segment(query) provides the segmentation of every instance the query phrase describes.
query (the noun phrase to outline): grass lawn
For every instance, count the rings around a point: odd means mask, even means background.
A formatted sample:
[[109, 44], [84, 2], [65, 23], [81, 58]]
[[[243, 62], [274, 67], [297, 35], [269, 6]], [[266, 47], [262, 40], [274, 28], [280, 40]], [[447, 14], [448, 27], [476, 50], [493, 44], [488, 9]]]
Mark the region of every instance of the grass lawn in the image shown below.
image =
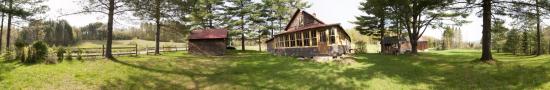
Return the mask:
[[210, 57], [189, 55], [185, 52], [166, 53], [162, 56], [119, 57], [117, 61], [103, 60], [67, 61], [60, 64], [50, 65], [39, 64], [35, 65], [24, 65], [11, 61], [0, 61], [0, 89], [132, 89], [193, 89], [197, 88], [204, 89], [234, 89], [238, 90], [247, 89], [373, 89], [377, 90], [414, 89], [455, 89], [478, 90], [492, 89], [496, 90], [509, 89], [550, 89], [550, 56], [516, 56], [504, 54], [496, 54], [495, 57], [500, 61], [498, 65], [489, 65], [470, 62], [476, 58], [479, 58], [480, 52], [475, 50], [449, 50], [447, 51], [432, 51], [428, 53], [423, 53], [417, 56], [407, 55], [398, 56], [373, 54], [363, 54], [355, 56], [358, 63], [352, 65], [324, 64], [302, 61], [289, 57], [275, 56], [265, 53], [253, 51], [239, 52], [234, 50], [224, 57]]

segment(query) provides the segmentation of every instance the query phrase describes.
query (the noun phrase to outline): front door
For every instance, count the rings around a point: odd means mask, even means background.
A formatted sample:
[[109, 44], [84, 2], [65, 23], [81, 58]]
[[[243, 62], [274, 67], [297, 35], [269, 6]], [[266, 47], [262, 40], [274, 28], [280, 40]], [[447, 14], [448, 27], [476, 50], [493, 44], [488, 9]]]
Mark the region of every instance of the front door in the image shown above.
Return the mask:
[[319, 34], [320, 38], [319, 36], [319, 43], [318, 45], [319, 53], [325, 55], [329, 54], [329, 46], [327, 40], [328, 42], [327, 38], [328, 39], [327, 37], [326, 30], [320, 30], [318, 34]]
[[320, 54], [327, 55], [329, 50], [328, 51], [329, 48], [327, 42], [320, 42], [318, 46], [318, 47]]

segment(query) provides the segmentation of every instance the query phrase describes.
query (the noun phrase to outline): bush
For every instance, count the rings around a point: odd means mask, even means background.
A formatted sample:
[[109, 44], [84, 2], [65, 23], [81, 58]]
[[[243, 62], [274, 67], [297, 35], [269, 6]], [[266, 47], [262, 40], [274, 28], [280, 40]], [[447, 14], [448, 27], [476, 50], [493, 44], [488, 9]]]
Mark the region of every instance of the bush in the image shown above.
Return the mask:
[[79, 49], [76, 51], [77, 55], [77, 60], [84, 60], [82, 59], [82, 55], [83, 51], [80, 49]]
[[355, 43], [356, 49], [356, 53], [366, 53], [367, 52], [366, 49], [366, 42], [362, 41], [359, 41]]
[[45, 63], [48, 64], [54, 64], [58, 63], [58, 59], [56, 54], [57, 52], [57, 48], [52, 47], [47, 51], [49, 51], [45, 60]]
[[16, 40], [15, 45], [14, 43], [15, 49], [15, 58], [16, 60], [20, 60], [21, 62], [25, 62], [25, 60], [26, 58], [25, 59], [26, 54], [24, 53], [28, 50], [25, 50], [25, 48], [27, 45], [28, 44], [21, 40]]
[[38, 41], [37, 43], [36, 41], [28, 51], [28, 55], [29, 54], [28, 58], [25, 62], [25, 63], [29, 63], [29, 64], [33, 63], [37, 63], [45, 60], [47, 56], [48, 52], [48, 48], [46, 44], [44, 42]]
[[57, 59], [59, 62], [62, 62], [64, 58], [64, 55], [66, 52], [65, 48], [61, 47], [59, 48], [58, 48], [56, 53]]
[[67, 55], [66, 60], [73, 60], [72, 53], [72, 49], [68, 48], [70, 49], [66, 49], [66, 51]]

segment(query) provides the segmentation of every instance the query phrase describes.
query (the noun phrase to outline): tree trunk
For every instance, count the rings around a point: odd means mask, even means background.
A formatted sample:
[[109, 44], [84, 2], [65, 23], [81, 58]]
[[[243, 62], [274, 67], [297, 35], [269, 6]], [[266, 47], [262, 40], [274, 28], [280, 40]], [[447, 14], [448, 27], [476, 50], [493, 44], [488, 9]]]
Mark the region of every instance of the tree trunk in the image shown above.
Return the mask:
[[[399, 27], [399, 21], [397, 18], [395, 25], [396, 23], [396, 28], [398, 36], [397, 34], [398, 41], [400, 38], [401, 40], [401, 35], [402, 33]], [[401, 48], [402, 48], [400, 43], [398, 46], [399, 53], [401, 53]]]
[[[385, 51], [383, 46], [382, 43], [383, 38], [384, 40], [385, 34], [385, 30], [386, 32], [385, 27], [385, 18], [380, 18], [379, 26], [378, 27], [380, 30], [380, 42], [381, 40], [380, 45], [381, 43], [380, 51], [383, 53]], [[399, 43], [399, 38], [398, 41]]]
[[109, 59], [114, 59], [113, 55], [112, 54], [112, 47], [113, 31], [113, 26], [114, 14], [115, 4], [114, 0], [109, 0], [108, 6], [109, 4], [108, 11], [109, 11], [108, 14], [108, 19], [107, 36], [107, 43], [105, 53], [105, 57]]
[[493, 59], [491, 52], [491, 23], [492, 11], [491, 13], [492, 7], [492, 0], [483, 0], [482, 8], [483, 12], [482, 17], [483, 15], [483, 19], [482, 44], [482, 55], [480, 59], [482, 61], [486, 61], [484, 62], [490, 61], [494, 60]]
[[[213, 15], [213, 4], [208, 3], [207, 7], [208, 11], [207, 10], [208, 14]], [[207, 15], [208, 19], [208, 23], [207, 21], [208, 24], [208, 28], [214, 28], [213, 23], [213, 19], [208, 17]]]
[[[244, 34], [246, 30], [245, 29], [245, 24], [244, 26], [245, 23], [244, 18], [244, 14], [242, 14], [241, 17], [242, 24], [241, 25], [242, 32], [241, 35], [241, 47], [242, 51], [245, 51], [245, 35]], [[244, 5], [242, 1], [241, 2], [241, 7], [243, 7], [244, 7]], [[241, 8], [241, 12], [242, 12], [242, 8]]]
[[160, 34], [161, 30], [159, 29], [161, 29], [160, 14], [161, 14], [160, 9], [161, 8], [160, 4], [160, 0], [155, 0], [156, 2], [156, 6], [155, 10], [156, 16], [155, 14], [156, 24], [156, 29], [155, 44], [155, 55], [160, 55]]
[[2, 13], [1, 17], [0, 30], [0, 52], [1, 54], [3, 50], [2, 47], [2, 43], [3, 39], [2, 36], [3, 32], [4, 20], [5, 13]]
[[411, 26], [412, 30], [412, 32], [413, 33], [409, 34], [409, 40], [411, 47], [411, 54], [418, 54], [417, 45], [418, 45], [417, 43], [419, 35], [420, 29], [421, 28], [419, 24], [420, 23], [420, 19], [419, 21], [421, 15], [420, 14], [418, 15], [413, 17], [412, 26], [411, 24], [412, 28]]
[[274, 20], [269, 21], [272, 23], [270, 23], [271, 29], [271, 38], [274, 38], [275, 33], [274, 35], [274, 28], [275, 30], [274, 26], [275, 28]]
[[[535, 51], [535, 54], [538, 56], [542, 54], [541, 43], [542, 42], [541, 39], [541, 25], [540, 10], [539, 6], [536, 6], [536, 10], [537, 22], [536, 26], [537, 30], [536, 36], [537, 42], [536, 40], [537, 44], [536, 49]], [[539, 0], [536, 0], [536, 4], [539, 5]]]
[[[7, 37], [6, 42], [6, 48], [8, 52], [10, 48], [10, 40], [11, 34], [10, 36], [11, 32], [12, 21], [13, 15], [9, 13], [8, 14], [7, 29], [7, 34], [5, 35], [7, 35], [6, 39]], [[10, 0], [8, 1], [9, 5], [9, 9], [12, 9], [13, 5], [13, 0]]]
[[245, 37], [244, 33], [245, 29], [244, 31], [244, 25], [241, 25], [242, 30], [243, 32], [241, 34], [241, 47], [242, 51], [245, 51]]
[[530, 48], [529, 44], [528, 39], [529, 41], [529, 36], [527, 36], [527, 29], [524, 29], [523, 34], [523, 38], [522, 42], [523, 46], [522, 44], [523, 52], [523, 54], [528, 55], [529, 55], [529, 46]]
[[417, 50], [418, 42], [418, 36], [416, 35], [412, 35], [412, 37], [410, 39], [411, 49], [411, 53], [414, 54], [418, 54], [418, 48]]
[[258, 38], [258, 42], [259, 46], [258, 44], [259, 48], [260, 53], [262, 51], [262, 47], [260, 46], [262, 46], [261, 37], [262, 36], [261, 34]]

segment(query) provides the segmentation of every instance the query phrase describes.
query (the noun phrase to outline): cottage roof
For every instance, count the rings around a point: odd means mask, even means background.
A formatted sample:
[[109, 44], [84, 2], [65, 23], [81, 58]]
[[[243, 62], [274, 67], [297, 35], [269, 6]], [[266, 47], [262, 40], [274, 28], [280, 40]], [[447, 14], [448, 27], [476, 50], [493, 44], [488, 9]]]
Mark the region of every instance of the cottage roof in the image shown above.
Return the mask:
[[325, 23], [313, 15], [307, 12], [300, 9], [297, 9], [295, 13], [293, 15], [291, 19], [287, 25], [284, 30], [287, 31], [289, 30], [292, 25], [291, 25], [293, 21], [297, 19], [300, 14], [301, 12], [303, 16], [304, 15], [312, 16], [311, 18], [315, 20], [316, 21], [317, 21], [321, 24], [325, 24]]
[[189, 39], [223, 39], [227, 38], [228, 32], [228, 30], [224, 29], [198, 29], [191, 31], [191, 32], [189, 36]]

